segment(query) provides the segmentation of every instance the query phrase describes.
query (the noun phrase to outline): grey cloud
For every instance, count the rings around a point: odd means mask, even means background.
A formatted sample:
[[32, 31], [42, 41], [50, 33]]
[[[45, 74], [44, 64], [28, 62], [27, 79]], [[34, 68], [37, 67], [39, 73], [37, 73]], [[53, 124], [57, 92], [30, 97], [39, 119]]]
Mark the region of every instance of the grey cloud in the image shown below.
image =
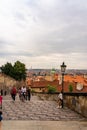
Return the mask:
[[5, 43], [9, 43], [4, 40], [0, 39], [0, 45], [4, 45]]
[[22, 21], [25, 21], [26, 18], [25, 17], [22, 13], [18, 12], [16, 12], [14, 16], [18, 19]]
[[0, 49], [2, 49], [6, 48], [6, 45], [11, 45], [14, 44], [1, 38], [0, 39]]
[[25, 2], [26, 6], [30, 6], [28, 7], [32, 6], [30, 7], [35, 6], [37, 5], [37, 1], [35, 0], [26, 0]]
[[69, 53], [78, 52], [82, 53], [83, 52], [87, 52], [87, 44], [86, 46], [87, 42], [86, 44], [87, 38], [87, 33], [86, 33], [87, 31], [85, 27], [80, 29], [80, 26], [76, 28], [76, 25], [74, 28], [74, 26], [72, 27], [70, 26], [64, 29], [65, 30], [57, 31], [57, 30], [53, 32], [53, 31], [49, 33], [45, 36], [40, 38], [39, 44], [38, 48], [40, 53], [44, 54], [45, 53], [49, 54], [52, 53]]
[[13, 45], [15, 43], [12, 41], [8, 40], [1, 37], [0, 38], [0, 44], [5, 45], [3, 44], [7, 45], [5, 44], [9, 45]]
[[14, 51], [16, 52], [11, 53], [13, 52], [0, 52], [0, 56], [2, 57], [7, 56], [24, 56], [33, 57], [33, 54], [24, 52], [24, 53], [22, 52], [18, 52]]
[[[60, 1], [56, 0], [55, 2], [55, 4], [56, 2], [55, 7], [49, 7], [51, 8], [46, 10], [44, 7], [44, 9], [39, 7], [35, 9], [38, 9], [38, 14], [37, 14], [40, 20], [41, 20], [51, 25], [56, 23], [57, 25], [59, 22], [62, 23], [60, 22], [65, 23], [63, 22], [71, 23], [73, 21], [77, 22], [81, 22], [82, 21], [86, 23], [87, 20], [86, 17], [87, 6], [87, 2], [85, 1], [81, 2], [83, 1], [76, 1], [72, 2], [72, 0], [66, 0], [68, 1], [63, 0]], [[86, 21], [84, 21], [85, 19]]]
[[[0, 53], [1, 56], [5, 56], [5, 55], [9, 56], [9, 57], [14, 55], [17, 56], [23, 56], [28, 58], [34, 58], [33, 59], [40, 56], [46, 56], [50, 57], [50, 55], [57, 54], [66, 55], [66, 60], [68, 55], [72, 56], [71, 59], [73, 58], [72, 53], [78, 53], [82, 54], [82, 57], [77, 58], [80, 62], [80, 58], [82, 62], [84, 58], [84, 64], [85, 62], [87, 51], [87, 42], [86, 44], [87, 38], [87, 0], [54, 0], [53, 6], [50, 0], [44, 0], [41, 4], [41, 0], [37, 1], [38, 0], [22, 0], [22, 5], [20, 1], [20, 9], [18, 5], [16, 9], [12, 12], [14, 19], [17, 25], [16, 30], [10, 30], [11, 31], [13, 32], [12, 43], [8, 41], [0, 39], [0, 49], [3, 49]], [[22, 29], [18, 28], [18, 26], [20, 26], [24, 28]], [[6, 52], [5, 50], [8, 45], [8, 49]], [[10, 47], [14, 50], [10, 50], [9, 46]], [[45, 3], [43, 5], [43, 2], [47, 2]], [[4, 33], [3, 36], [4, 38]], [[16, 41], [17, 43], [14, 42]], [[9, 33], [9, 29], [8, 32]]]

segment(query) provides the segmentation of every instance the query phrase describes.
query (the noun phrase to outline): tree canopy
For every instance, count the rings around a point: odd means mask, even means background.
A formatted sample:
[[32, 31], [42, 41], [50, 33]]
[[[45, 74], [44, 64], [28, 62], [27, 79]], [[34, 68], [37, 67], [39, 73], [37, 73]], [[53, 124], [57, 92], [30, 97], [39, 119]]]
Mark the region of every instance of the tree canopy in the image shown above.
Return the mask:
[[25, 64], [20, 62], [21, 61], [16, 61], [12, 67], [12, 64], [7, 62], [6, 64], [1, 66], [1, 72], [12, 77], [13, 78], [20, 81], [21, 80], [25, 80], [26, 78], [26, 69]]

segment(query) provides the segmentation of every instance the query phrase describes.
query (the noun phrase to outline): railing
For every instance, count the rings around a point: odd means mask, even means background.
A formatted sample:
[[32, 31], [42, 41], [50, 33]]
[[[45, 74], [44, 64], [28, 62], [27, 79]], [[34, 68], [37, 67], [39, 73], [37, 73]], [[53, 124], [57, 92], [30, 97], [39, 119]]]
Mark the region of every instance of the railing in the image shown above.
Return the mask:
[[[66, 106], [72, 110], [73, 110], [78, 113], [87, 118], [87, 93], [64, 93], [64, 106]], [[59, 93], [47, 94], [49, 93], [36, 93], [38, 92], [32, 94], [39, 96], [38, 97], [42, 100], [53, 100], [57, 101], [57, 97]]]

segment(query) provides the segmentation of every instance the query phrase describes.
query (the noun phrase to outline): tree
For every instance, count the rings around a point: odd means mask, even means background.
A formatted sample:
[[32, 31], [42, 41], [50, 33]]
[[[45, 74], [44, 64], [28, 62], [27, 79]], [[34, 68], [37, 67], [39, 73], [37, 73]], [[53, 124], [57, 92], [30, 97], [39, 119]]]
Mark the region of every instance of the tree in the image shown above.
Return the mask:
[[7, 62], [4, 66], [3, 64], [1, 68], [2, 73], [4, 73], [4, 74], [12, 76], [13, 71], [13, 67], [12, 64]]
[[6, 64], [1, 66], [1, 69], [2, 73], [3, 73], [10, 76], [15, 79], [21, 81], [21, 80], [25, 80], [26, 78], [26, 71], [25, 64], [21, 63], [20, 61], [16, 61], [12, 67], [12, 64], [7, 62]]
[[16, 61], [14, 65], [14, 78], [17, 80], [23, 80], [21, 79], [25, 80], [26, 78], [26, 71], [25, 64], [21, 63], [20, 61]]

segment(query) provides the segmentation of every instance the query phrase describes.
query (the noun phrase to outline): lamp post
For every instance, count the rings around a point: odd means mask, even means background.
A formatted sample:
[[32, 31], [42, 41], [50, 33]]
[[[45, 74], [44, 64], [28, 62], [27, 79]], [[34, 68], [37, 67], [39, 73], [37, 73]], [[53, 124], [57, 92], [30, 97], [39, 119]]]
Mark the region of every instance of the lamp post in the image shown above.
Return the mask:
[[64, 63], [64, 61], [61, 66], [61, 70], [62, 78], [62, 92], [61, 90], [62, 96], [62, 109], [64, 106], [64, 100], [63, 102], [64, 98], [63, 100], [64, 88], [64, 76], [66, 68], [67, 67]]

